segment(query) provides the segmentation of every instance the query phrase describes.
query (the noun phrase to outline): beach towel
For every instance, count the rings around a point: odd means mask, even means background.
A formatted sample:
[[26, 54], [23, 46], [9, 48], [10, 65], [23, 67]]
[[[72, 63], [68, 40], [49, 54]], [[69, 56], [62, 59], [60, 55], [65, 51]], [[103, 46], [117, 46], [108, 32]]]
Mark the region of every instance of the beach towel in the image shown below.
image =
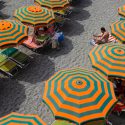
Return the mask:
[[91, 41], [90, 39], [90, 44], [94, 46], [97, 46], [98, 44], [97, 45], [93, 39]]
[[117, 41], [115, 37], [113, 37], [110, 33], [109, 37], [108, 42], [112, 42], [116, 43]]

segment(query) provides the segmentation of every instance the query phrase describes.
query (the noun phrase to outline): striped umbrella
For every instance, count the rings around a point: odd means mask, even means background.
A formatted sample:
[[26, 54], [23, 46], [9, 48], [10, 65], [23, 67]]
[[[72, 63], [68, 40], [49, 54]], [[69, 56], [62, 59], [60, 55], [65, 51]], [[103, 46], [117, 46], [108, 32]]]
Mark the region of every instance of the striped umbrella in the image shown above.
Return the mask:
[[123, 43], [124, 41], [125, 43], [125, 21], [123, 20], [119, 21], [118, 21], [112, 24], [111, 25], [111, 33], [118, 41]]
[[125, 17], [125, 5], [122, 6], [118, 8], [118, 13], [123, 16]]
[[49, 8], [55, 10], [60, 10], [64, 9], [69, 6], [69, 1], [67, 0], [34, 0], [35, 4]]
[[34, 26], [35, 27], [48, 26], [48, 25], [53, 23], [55, 19], [53, 12], [50, 10], [49, 9], [38, 6], [33, 5], [31, 6], [27, 6], [21, 7], [16, 10], [14, 14], [14, 17], [20, 21], [25, 24]]
[[15, 114], [14, 112], [10, 114], [1, 118], [0, 119], [0, 125], [46, 125], [45, 122], [44, 122], [36, 115], [27, 115], [16, 113]]
[[3, 48], [15, 46], [22, 43], [28, 36], [28, 27], [16, 21], [12, 20], [0, 20], [0, 48]]
[[64, 70], [60, 71], [53, 76], [47, 81], [45, 85], [45, 89], [43, 97], [43, 101], [50, 107], [56, 119], [57, 118], [66, 119], [74, 122], [80, 125], [81, 125], [86, 122], [97, 119], [105, 119], [115, 103], [117, 102], [114, 92], [113, 85], [106, 79], [101, 76], [97, 73], [93, 71], [90, 71], [79, 68], [76, 69], [66, 70]]
[[125, 78], [125, 46], [118, 44], [105, 44], [103, 45], [102, 45], [95, 47], [94, 48], [90, 53], [89, 56], [92, 63], [93, 68], [95, 68], [95, 69], [100, 71], [101, 72], [105, 75], [111, 77]]

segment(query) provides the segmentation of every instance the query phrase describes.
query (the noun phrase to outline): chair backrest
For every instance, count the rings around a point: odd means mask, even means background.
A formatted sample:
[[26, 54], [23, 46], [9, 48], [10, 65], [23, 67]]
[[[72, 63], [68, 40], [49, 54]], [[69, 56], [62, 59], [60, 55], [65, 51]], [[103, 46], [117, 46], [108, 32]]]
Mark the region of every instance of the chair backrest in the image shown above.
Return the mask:
[[9, 59], [7, 57], [1, 54], [0, 55], [0, 66], [1, 66], [6, 63], [6, 61]]
[[7, 56], [10, 56], [14, 54], [19, 50], [15, 48], [6, 48], [8, 49], [4, 49], [1, 53]]

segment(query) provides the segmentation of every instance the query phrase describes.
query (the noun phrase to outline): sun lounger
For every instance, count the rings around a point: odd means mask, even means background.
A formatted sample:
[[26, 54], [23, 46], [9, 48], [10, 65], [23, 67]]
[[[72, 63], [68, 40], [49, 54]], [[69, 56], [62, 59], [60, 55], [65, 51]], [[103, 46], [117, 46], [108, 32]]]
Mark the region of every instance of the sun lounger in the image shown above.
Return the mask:
[[15, 76], [18, 72], [19, 70], [19, 66], [17, 66], [17, 64], [11, 60], [10, 60], [5, 56], [1, 54], [0, 55], [0, 72], [9, 77], [11, 77]]
[[23, 44], [25, 46], [30, 49], [34, 51], [38, 51], [36, 50], [40, 48], [44, 46], [42, 44], [40, 45], [36, 44], [34, 39], [33, 36], [28, 36], [28, 40], [25, 40]]
[[54, 13], [57, 15], [59, 15], [63, 17], [64, 18], [71, 14], [72, 12], [70, 8], [66, 8], [65, 10], [58, 10]]
[[43, 44], [48, 41], [50, 40], [50, 36], [48, 35], [43, 35], [39, 36], [35, 39], [42, 44]]
[[66, 21], [67, 18], [65, 18], [58, 13], [55, 15], [55, 22], [57, 23], [55, 23], [57, 27], [62, 27], [63, 26], [65, 21]]
[[31, 61], [31, 57], [22, 52], [15, 48], [8, 48], [6, 49], [2, 51], [1, 50], [1, 54], [5, 55], [9, 58], [14, 61], [18, 64], [23, 68], [29, 65], [30, 61]]

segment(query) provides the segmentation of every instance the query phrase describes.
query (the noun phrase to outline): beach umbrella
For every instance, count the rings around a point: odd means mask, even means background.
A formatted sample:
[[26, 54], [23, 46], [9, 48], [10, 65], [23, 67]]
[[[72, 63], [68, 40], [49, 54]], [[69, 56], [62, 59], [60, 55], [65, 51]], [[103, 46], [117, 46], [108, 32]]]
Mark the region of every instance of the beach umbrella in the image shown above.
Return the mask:
[[105, 119], [115, 103], [117, 102], [114, 92], [113, 86], [111, 82], [110, 82], [94, 71], [90, 71], [79, 68], [75, 68], [77, 69], [62, 70], [58, 72], [47, 81], [45, 85], [45, 89], [43, 97], [43, 101], [49, 106], [55, 117], [55, 118], [60, 119], [66, 119], [81, 125], [92, 120], [99, 119]]
[[1, 118], [0, 119], [0, 125], [48, 125], [44, 122], [42, 121], [44, 120], [39, 119], [41, 118], [36, 115], [27, 115], [16, 113], [15, 114], [14, 112], [10, 114]]
[[90, 59], [92, 63], [93, 68], [99, 71], [105, 75], [109, 77], [124, 78], [125, 78], [125, 46], [124, 46], [121, 44], [106, 44], [98, 46], [97, 46], [93, 48], [91, 52], [89, 54]]
[[15, 46], [22, 43], [28, 36], [28, 27], [16, 21], [12, 20], [0, 20], [0, 49], [3, 48]]
[[58, 10], [62, 10], [68, 7], [69, 5], [69, 1], [67, 0], [35, 0], [35, 2], [34, 0], [35, 4], [49, 8], [54, 10], [54, 11]]
[[124, 43], [125, 41], [125, 21], [123, 20], [121, 20], [116, 22], [112, 24], [111, 25], [111, 34], [120, 42]]
[[118, 8], [118, 13], [123, 16], [125, 17], [125, 5], [122, 6]]
[[49, 10], [49, 9], [38, 6], [32, 5], [31, 6], [27, 6], [21, 7], [16, 10], [14, 14], [14, 18], [18, 19], [20, 21], [25, 24], [35, 27], [47, 26], [53, 23], [54, 23], [55, 19], [53, 12], [54, 11]]
[[64, 120], [56, 120], [51, 124], [54, 125], [77, 125], [74, 123], [72, 123], [68, 121]]

